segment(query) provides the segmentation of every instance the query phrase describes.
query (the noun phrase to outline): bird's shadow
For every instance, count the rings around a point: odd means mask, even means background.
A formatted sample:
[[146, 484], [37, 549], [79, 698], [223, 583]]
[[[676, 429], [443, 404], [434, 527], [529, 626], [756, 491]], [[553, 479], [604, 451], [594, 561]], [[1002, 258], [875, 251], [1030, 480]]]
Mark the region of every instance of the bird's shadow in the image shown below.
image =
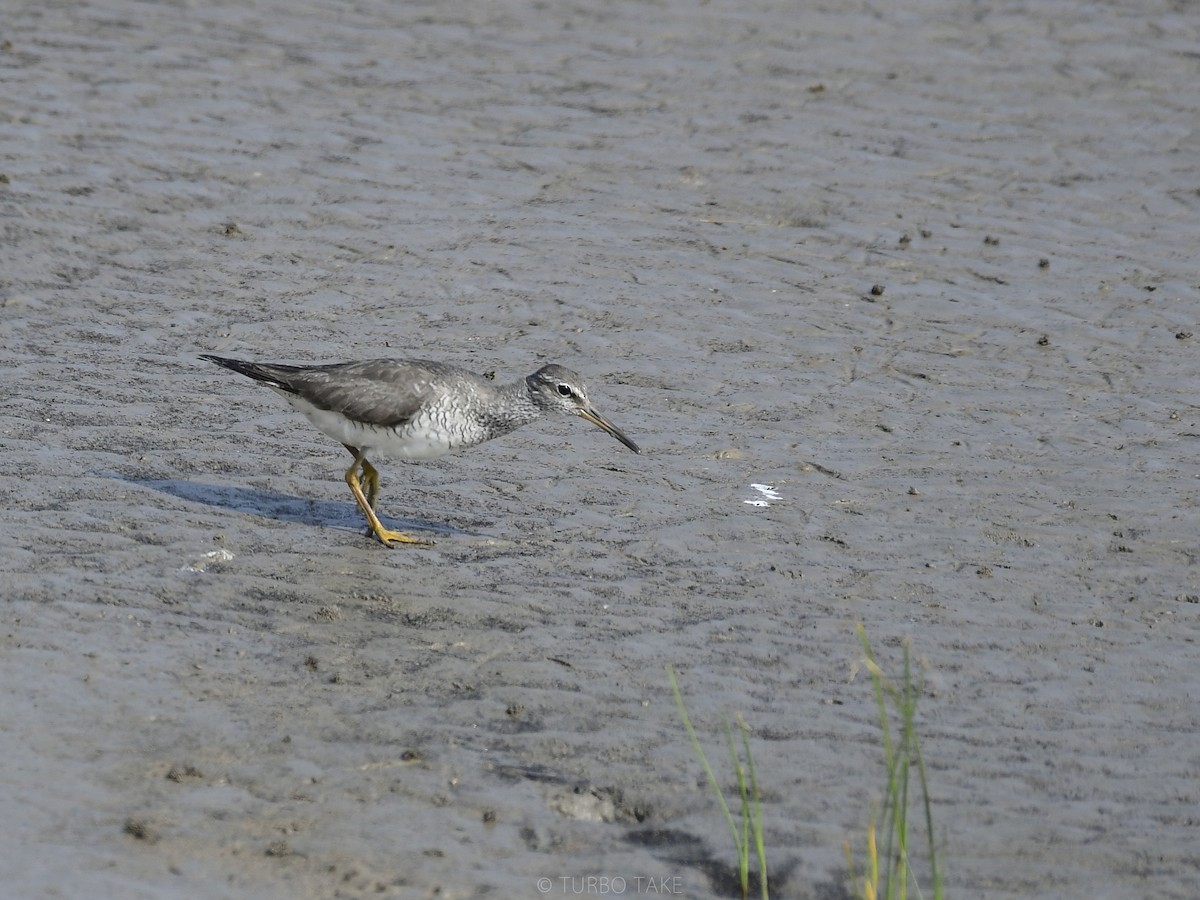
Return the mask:
[[[217, 485], [174, 479], [158, 479], [131, 477], [117, 473], [104, 473], [125, 483], [157, 491], [183, 500], [243, 513], [257, 515], [283, 522], [319, 527], [337, 527], [360, 531], [366, 529], [366, 522], [355, 503], [308, 499], [265, 489]], [[445, 523], [411, 519], [398, 520], [380, 515], [385, 527], [403, 531], [431, 532], [445, 535], [466, 534], [462, 530]]]

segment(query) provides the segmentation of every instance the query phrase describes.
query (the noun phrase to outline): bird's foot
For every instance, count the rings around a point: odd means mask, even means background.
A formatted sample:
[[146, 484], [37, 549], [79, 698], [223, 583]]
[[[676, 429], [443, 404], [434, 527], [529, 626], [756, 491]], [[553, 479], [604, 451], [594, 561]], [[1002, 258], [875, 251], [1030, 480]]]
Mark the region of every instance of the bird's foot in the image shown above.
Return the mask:
[[386, 529], [381, 526], [377, 529], [371, 525], [370, 531], [387, 547], [394, 548], [402, 544], [422, 546], [433, 546], [435, 541], [423, 538], [419, 538], [403, 532]]

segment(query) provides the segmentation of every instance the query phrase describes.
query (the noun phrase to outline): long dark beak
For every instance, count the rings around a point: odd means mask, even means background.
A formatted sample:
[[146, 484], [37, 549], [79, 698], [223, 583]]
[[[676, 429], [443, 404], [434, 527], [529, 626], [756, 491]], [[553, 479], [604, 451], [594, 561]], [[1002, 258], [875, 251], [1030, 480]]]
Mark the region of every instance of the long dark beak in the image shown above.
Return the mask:
[[635, 453], [641, 453], [640, 448], [619, 429], [604, 417], [593, 409], [587, 408], [580, 408], [575, 411], [579, 416], [602, 429], [615, 438]]

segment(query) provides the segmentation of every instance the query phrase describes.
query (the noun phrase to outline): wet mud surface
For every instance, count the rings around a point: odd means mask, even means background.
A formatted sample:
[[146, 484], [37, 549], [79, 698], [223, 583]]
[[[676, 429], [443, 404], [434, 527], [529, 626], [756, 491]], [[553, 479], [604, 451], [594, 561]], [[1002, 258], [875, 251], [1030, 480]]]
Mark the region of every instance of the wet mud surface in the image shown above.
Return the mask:
[[[698, 730], [727, 781], [721, 714], [746, 716], [761, 786], [774, 897], [846, 897], [843, 840], [861, 835], [882, 788], [882, 748], [853, 622], [865, 622], [885, 668], [896, 670], [905, 638], [928, 667], [919, 721], [950, 896], [1195, 898], [1200, 680], [1197, 480], [1200, 198], [1200, 18], [1188, 4], [752, 3], [155, 3], [23, 4], [0, 23], [0, 312], [4, 389], [0, 402], [0, 628], [1, 876], [14, 897], [529, 897], [577, 894], [587, 877], [696, 898], [733, 896], [733, 847], [677, 715], [664, 666], [674, 665]], [[382, 464], [384, 524], [432, 535], [435, 547], [388, 550], [369, 539], [342, 477], [348, 457], [269, 391], [198, 360], [200, 352], [293, 363], [393, 356], [443, 359], [513, 379], [555, 361], [584, 373], [596, 405], [644, 448], [640, 457], [580, 421], [545, 421], [462, 455], [424, 464]]]

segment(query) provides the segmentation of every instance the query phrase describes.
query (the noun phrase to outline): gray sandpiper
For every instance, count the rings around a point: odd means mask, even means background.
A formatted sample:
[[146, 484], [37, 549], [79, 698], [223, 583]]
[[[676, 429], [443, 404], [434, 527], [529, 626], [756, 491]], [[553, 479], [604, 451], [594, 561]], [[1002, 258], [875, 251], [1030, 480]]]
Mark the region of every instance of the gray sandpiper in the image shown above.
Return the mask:
[[571, 370], [553, 363], [511, 384], [501, 385], [459, 366], [432, 361], [383, 359], [310, 366], [257, 363], [204, 354], [202, 358], [266, 384], [282, 396], [324, 433], [343, 444], [354, 458], [344, 477], [373, 534], [388, 548], [403, 543], [428, 545], [434, 542], [384, 528], [375, 512], [381, 483], [378, 471], [367, 459], [367, 453], [408, 460], [432, 459], [504, 435], [549, 413], [572, 413], [601, 428], [637, 454], [641, 448], [592, 407], [582, 377]]

